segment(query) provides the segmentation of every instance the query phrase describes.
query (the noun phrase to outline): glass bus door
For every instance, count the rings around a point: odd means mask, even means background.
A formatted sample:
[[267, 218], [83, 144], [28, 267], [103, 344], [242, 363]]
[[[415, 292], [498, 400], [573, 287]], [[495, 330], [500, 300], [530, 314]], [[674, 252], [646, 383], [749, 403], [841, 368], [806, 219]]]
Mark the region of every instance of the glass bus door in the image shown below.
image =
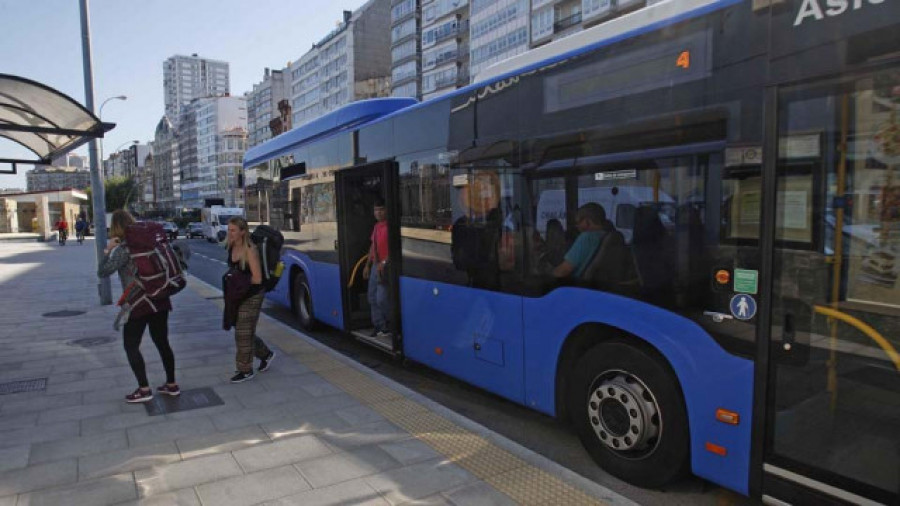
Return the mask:
[[900, 68], [895, 67], [850, 79], [783, 90], [778, 99], [777, 223], [776, 232], [763, 490], [763, 495], [793, 503], [841, 501], [857, 504], [870, 502], [896, 504], [900, 501], [900, 312], [900, 120]]
[[[345, 328], [360, 340], [392, 353], [401, 353], [397, 313], [399, 290], [399, 250], [399, 219], [392, 181], [396, 181], [396, 163], [382, 162], [337, 171], [335, 175], [338, 216], [338, 240], [336, 246], [339, 256]], [[374, 327], [370, 302], [370, 282], [363, 276], [375, 223], [374, 206], [377, 201], [384, 201], [387, 213], [390, 269], [386, 270], [388, 278], [383, 284], [387, 291], [388, 305], [392, 313], [389, 319], [389, 332], [378, 332]]]

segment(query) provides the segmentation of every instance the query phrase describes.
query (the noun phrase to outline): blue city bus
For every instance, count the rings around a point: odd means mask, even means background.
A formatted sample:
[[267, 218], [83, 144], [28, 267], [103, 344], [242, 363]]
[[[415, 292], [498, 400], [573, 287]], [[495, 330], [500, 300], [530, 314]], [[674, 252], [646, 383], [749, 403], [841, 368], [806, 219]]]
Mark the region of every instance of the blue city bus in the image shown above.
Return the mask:
[[[354, 103], [248, 150], [244, 162], [247, 219], [277, 226], [285, 235], [285, 275], [268, 297], [294, 310], [303, 328], [326, 324], [397, 356], [429, 366], [532, 409], [568, 421], [593, 459], [606, 471], [633, 484], [657, 488], [690, 472], [727, 488], [774, 503], [899, 503], [900, 491], [900, 289], [897, 285], [900, 239], [900, 71], [900, 2], [893, 0], [674, 0], [650, 5], [493, 66], [468, 86], [424, 102], [390, 97]], [[386, 200], [389, 241], [390, 335], [374, 335], [362, 269], [369, 250], [375, 200]], [[590, 202], [605, 210], [601, 239], [577, 277], [552, 275], [587, 224], [577, 210]]]

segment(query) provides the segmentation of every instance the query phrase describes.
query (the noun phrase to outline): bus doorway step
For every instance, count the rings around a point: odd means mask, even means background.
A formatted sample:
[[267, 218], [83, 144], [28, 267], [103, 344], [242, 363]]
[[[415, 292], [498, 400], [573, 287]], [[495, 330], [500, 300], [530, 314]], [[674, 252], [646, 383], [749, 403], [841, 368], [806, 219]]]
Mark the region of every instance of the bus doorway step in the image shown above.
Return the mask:
[[360, 330], [354, 330], [350, 332], [359, 340], [365, 343], [393, 354], [394, 353], [393, 346], [393, 336], [390, 334], [385, 334], [373, 336], [373, 329], [362, 329]]

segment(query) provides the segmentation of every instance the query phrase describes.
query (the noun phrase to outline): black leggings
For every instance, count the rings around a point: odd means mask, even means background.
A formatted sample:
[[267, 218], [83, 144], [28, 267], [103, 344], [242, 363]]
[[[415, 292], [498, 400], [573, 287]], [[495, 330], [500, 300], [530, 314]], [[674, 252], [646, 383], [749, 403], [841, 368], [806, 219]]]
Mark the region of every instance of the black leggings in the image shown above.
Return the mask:
[[141, 388], [148, 388], [149, 384], [145, 368], [145, 364], [139, 348], [145, 328], [149, 326], [151, 338], [159, 352], [165, 370], [167, 383], [175, 383], [175, 361], [173, 352], [168, 341], [168, 329], [167, 325], [168, 311], [164, 311], [137, 318], [130, 318], [123, 328], [124, 346], [129, 363]]

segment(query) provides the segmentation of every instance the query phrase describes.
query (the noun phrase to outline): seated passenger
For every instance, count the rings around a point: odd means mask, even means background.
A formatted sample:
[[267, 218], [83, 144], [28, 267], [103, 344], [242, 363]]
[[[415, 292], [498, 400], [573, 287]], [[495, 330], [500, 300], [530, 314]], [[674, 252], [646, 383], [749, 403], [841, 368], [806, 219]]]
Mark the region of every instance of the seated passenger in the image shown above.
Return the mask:
[[576, 215], [576, 225], [580, 233], [571, 247], [565, 255], [563, 262], [554, 268], [552, 272], [553, 276], [560, 278], [572, 277], [578, 279], [582, 277], [586, 268], [594, 258], [599, 249], [602, 242], [609, 232], [608, 228], [612, 224], [608, 224], [605, 211], [601, 205], [596, 203], [587, 203], [579, 208]]

